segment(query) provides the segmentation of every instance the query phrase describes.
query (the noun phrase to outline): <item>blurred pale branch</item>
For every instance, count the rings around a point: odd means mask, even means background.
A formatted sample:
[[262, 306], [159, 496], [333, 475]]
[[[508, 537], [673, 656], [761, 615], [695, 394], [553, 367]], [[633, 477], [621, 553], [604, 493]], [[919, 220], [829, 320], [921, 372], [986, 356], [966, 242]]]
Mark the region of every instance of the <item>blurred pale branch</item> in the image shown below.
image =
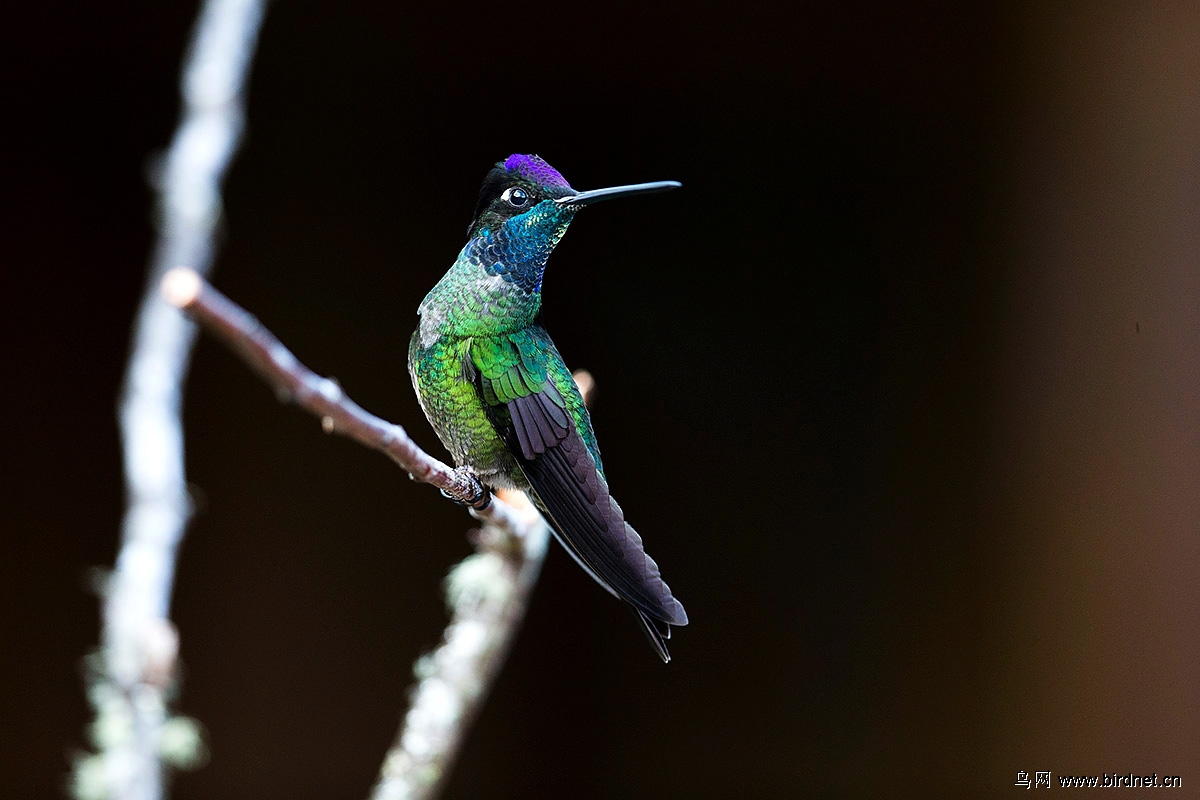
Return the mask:
[[548, 526], [523, 493], [500, 491], [500, 496], [519, 513], [524, 529], [519, 540], [489, 521], [472, 536], [477, 552], [453, 568], [445, 580], [446, 601], [452, 616], [438, 648], [415, 663], [414, 673], [419, 683], [413, 688], [410, 706], [395, 740], [385, 758], [371, 800], [415, 800], [436, 797], [443, 788], [463, 742], [503, 664], [511, 644], [523, 620], [533, 588], [539, 576], [549, 537]]
[[164, 795], [163, 764], [188, 767], [202, 758], [198, 727], [191, 720], [171, 716], [169, 706], [176, 682], [177, 632], [168, 619], [177, 550], [191, 513], [184, 473], [180, 401], [195, 334], [194, 327], [161, 300], [157, 288], [163, 274], [174, 264], [189, 263], [203, 274], [212, 264], [220, 214], [220, 185], [242, 136], [244, 88], [264, 12], [263, 0], [207, 0], [198, 18], [183, 69], [181, 120], [157, 177], [159, 200], [159, 237], [137, 318], [119, 410], [127, 495], [121, 545], [111, 577], [104, 584], [101, 647], [88, 661], [88, 694], [97, 715], [89, 733], [97, 753], [77, 759], [71, 788], [81, 800], [157, 800]]

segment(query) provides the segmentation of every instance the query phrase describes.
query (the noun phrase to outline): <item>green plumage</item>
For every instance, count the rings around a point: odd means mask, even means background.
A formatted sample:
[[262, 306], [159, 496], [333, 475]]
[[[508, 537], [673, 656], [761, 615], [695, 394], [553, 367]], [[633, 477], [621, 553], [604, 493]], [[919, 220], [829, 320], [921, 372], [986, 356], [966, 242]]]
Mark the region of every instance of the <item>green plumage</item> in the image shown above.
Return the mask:
[[410, 343], [409, 370], [422, 408], [438, 436], [459, 466], [472, 465], [485, 481], [491, 476], [511, 482], [511, 476], [518, 471], [517, 466], [486, 415], [482, 401], [466, 369], [471, 363], [469, 352], [471, 339], [440, 338], [429, 347], [421, 348], [417, 332]]

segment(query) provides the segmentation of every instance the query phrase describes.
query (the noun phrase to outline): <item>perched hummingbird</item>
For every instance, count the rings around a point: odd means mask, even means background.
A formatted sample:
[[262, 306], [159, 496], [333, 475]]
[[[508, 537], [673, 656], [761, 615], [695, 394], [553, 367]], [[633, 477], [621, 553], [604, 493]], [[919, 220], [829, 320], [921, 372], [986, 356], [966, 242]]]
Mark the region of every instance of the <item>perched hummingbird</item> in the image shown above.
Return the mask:
[[421, 408], [460, 469], [470, 470], [488, 487], [524, 489], [541, 510], [562, 545], [601, 586], [633, 607], [661, 659], [671, 660], [666, 645], [672, 626], [687, 625], [687, 616], [609, 491], [589, 414], [565, 362], [542, 325], [541, 290], [546, 261], [579, 209], [598, 200], [679, 188], [677, 181], [656, 182], [579, 192], [539, 156], [514, 154], [491, 170], [484, 181], [466, 245], [448, 271], [419, 305], [420, 324], [409, 342], [408, 368]]

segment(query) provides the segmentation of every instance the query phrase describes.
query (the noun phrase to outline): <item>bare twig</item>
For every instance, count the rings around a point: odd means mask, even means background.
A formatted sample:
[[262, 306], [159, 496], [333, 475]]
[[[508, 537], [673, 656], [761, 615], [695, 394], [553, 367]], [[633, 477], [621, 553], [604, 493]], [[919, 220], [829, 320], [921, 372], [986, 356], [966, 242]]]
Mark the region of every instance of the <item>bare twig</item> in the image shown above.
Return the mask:
[[228, 345], [272, 387], [282, 401], [293, 403], [319, 417], [326, 432], [343, 434], [390, 457], [415, 480], [431, 484], [457, 501], [472, 506], [473, 514], [512, 535], [521, 536], [528, 527], [527, 521], [505, 502], [491, 499], [490, 492], [468, 471], [454, 469], [421, 450], [402, 428], [367, 412], [346, 396], [335, 381], [317, 375], [305, 366], [268, 330], [255, 318], [211, 286], [190, 269], [176, 267], [166, 275], [162, 284], [164, 296], [174, 305], [186, 311], [207, 330]]
[[[204, 328], [234, 349], [280, 396], [319, 417], [326, 432], [339, 432], [388, 455], [414, 479], [432, 484], [456, 500], [472, 505], [471, 513], [486, 523], [475, 537], [476, 553], [455, 567], [446, 579], [446, 594], [452, 617], [439, 648], [416, 663], [412, 702], [399, 733], [384, 762], [372, 799], [433, 798], [444, 784], [457, 753], [503, 663], [511, 643], [521, 623], [542, 564], [550, 530], [526, 496], [518, 492], [504, 492], [494, 499], [470, 472], [453, 469], [419, 449], [403, 429], [368, 413], [348, 398], [334, 381], [318, 376], [302, 364], [261, 323], [189, 270], [182, 268], [169, 271], [162, 284], [167, 300], [191, 314]], [[576, 374], [585, 394], [592, 384], [589, 373]]]
[[195, 27], [182, 78], [183, 115], [159, 175], [160, 235], [137, 320], [120, 409], [128, 503], [116, 565], [104, 593], [102, 647], [90, 661], [89, 694], [97, 714], [91, 736], [99, 753], [77, 761], [72, 789], [81, 798], [112, 798], [116, 800], [157, 800], [163, 795], [161, 758], [179, 767], [199, 758], [198, 730], [188, 720], [169, 718], [168, 696], [174, 685], [177, 633], [168, 620], [176, 552], [190, 514], [183, 469], [183, 438], [179, 415], [181, 388], [189, 363], [195, 328], [161, 301], [155, 288], [170, 265], [184, 262], [206, 272], [213, 259], [215, 230], [220, 213], [220, 183], [242, 136], [243, 90], [263, 14], [263, 0], [207, 0]]

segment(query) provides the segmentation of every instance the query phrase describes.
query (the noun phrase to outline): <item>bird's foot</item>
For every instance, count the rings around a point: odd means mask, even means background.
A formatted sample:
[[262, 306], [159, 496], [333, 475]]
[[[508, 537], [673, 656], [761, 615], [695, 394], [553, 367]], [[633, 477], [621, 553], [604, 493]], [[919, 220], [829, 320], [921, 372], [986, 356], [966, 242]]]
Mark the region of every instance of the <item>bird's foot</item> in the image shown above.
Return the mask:
[[491, 492], [482, 482], [475, 470], [469, 466], [460, 466], [454, 470], [460, 481], [465, 484], [476, 487], [473, 494], [469, 498], [463, 499], [444, 490], [440, 490], [441, 494], [448, 499], [460, 505], [467, 506], [477, 510], [483, 510], [491, 504]]

